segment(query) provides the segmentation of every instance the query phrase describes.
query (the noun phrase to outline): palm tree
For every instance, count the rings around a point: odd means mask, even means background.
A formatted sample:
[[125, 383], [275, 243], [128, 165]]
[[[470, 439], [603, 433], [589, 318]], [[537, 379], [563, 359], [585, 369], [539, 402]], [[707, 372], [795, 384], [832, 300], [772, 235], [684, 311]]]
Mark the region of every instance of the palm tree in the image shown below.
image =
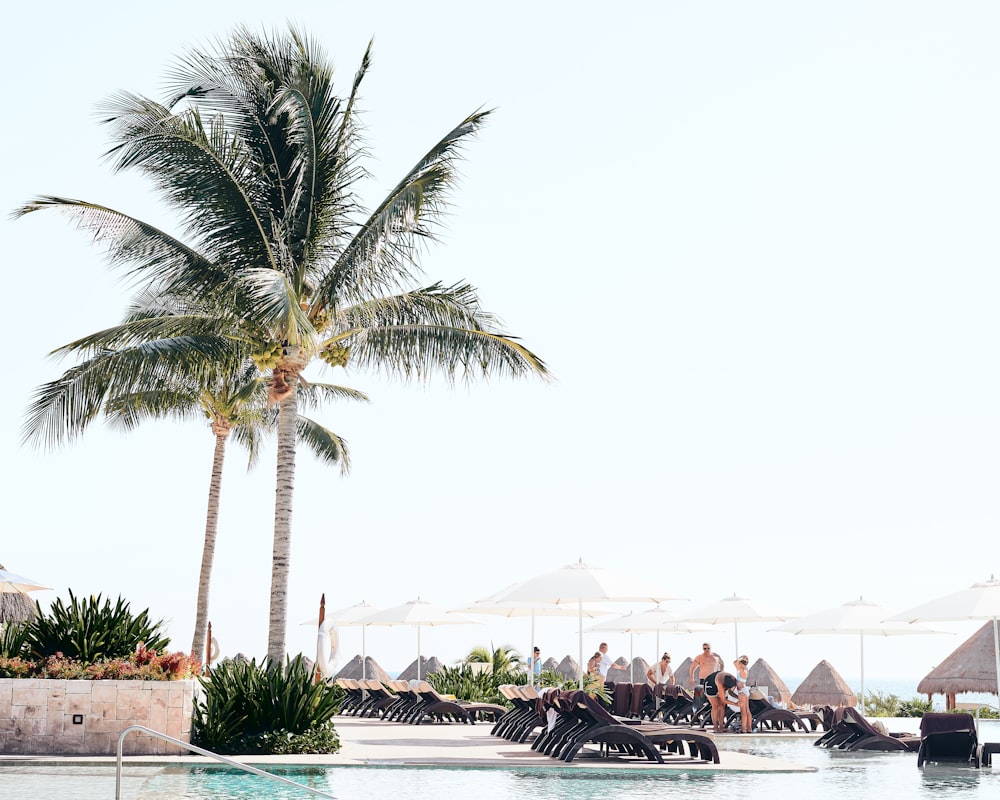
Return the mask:
[[[29, 411], [23, 434], [25, 442], [58, 444], [81, 434], [101, 412], [113, 426], [132, 431], [142, 420], [172, 418], [183, 420], [207, 418], [215, 439], [191, 656], [196, 660], [204, 661], [211, 579], [218, 528], [219, 504], [226, 443], [230, 435], [249, 452], [249, 469], [257, 463], [262, 434], [275, 428], [276, 412], [266, 406], [267, 386], [253, 362], [248, 360], [241, 373], [195, 381], [183, 374], [163, 371], [148, 385], [137, 384], [135, 375], [146, 376], [152, 371], [148, 368], [135, 370], [135, 362], [156, 361], [166, 349], [182, 355], [189, 342], [184, 339], [155, 338], [117, 351], [94, 346], [89, 338], [57, 349], [53, 355], [85, 354], [84, 360], [59, 378], [39, 388]], [[298, 435], [322, 462], [340, 465], [342, 476], [349, 470], [349, 453], [344, 439], [307, 417], [299, 416]], [[121, 327], [100, 337], [102, 341], [123, 338], [131, 323], [163, 315], [169, 317], [178, 314], [178, 304], [144, 293]], [[350, 388], [320, 384], [309, 384], [298, 387], [306, 407], [316, 406], [321, 399], [349, 399], [367, 401], [367, 396]], [[68, 420], [63, 410], [72, 407], [75, 414]]]
[[507, 673], [521, 668], [522, 663], [520, 655], [516, 648], [510, 645], [504, 645], [491, 651], [488, 647], [480, 646], [473, 647], [464, 659], [465, 663], [490, 663], [493, 674]]
[[277, 665], [284, 661], [298, 394], [303, 369], [318, 358], [333, 366], [354, 365], [413, 380], [439, 372], [450, 382], [479, 375], [548, 376], [545, 362], [501, 330], [498, 320], [481, 308], [474, 288], [467, 284], [420, 286], [418, 260], [423, 245], [434, 240], [435, 224], [444, 210], [463, 144], [481, 128], [489, 111], [471, 113], [432, 147], [372, 211], [364, 212], [356, 186], [366, 176], [356, 104], [360, 85], [370, 64], [370, 44], [346, 98], [333, 93], [333, 70], [318, 45], [294, 28], [283, 34], [259, 35], [241, 27], [214, 52], [192, 50], [171, 73], [173, 94], [164, 104], [125, 92], [110, 100], [105, 115], [115, 145], [109, 153], [117, 170], [137, 169], [151, 178], [169, 204], [181, 212], [189, 244], [113, 209], [68, 198], [41, 197], [17, 210], [18, 215], [50, 207], [66, 211], [108, 248], [109, 257], [172, 296], [210, 299], [217, 318], [191, 320], [191, 332], [205, 338], [194, 353], [206, 360], [253, 352], [269, 362], [269, 401], [278, 407], [278, 434], [268, 658]]

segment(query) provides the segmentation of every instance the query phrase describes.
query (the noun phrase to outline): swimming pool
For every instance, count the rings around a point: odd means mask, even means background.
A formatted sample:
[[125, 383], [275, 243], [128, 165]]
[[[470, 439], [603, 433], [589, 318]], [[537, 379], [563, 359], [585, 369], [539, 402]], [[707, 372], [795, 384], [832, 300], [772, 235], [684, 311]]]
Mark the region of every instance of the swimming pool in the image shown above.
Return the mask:
[[[772, 800], [776, 797], [877, 797], [881, 800], [994, 800], [1000, 796], [1000, 763], [990, 769], [936, 766], [917, 769], [915, 753], [836, 753], [813, 747], [811, 739], [748, 736], [719, 739], [720, 748], [779, 758], [814, 767], [818, 771], [797, 773], [689, 772], [673, 769], [654, 774], [592, 769], [548, 770], [543, 768], [341, 767], [269, 767], [270, 771], [337, 796], [341, 800], [422, 800], [445, 793], [455, 798], [473, 797], [483, 800], [589, 800], [599, 793], [646, 800], [735, 797], [741, 800]], [[216, 766], [125, 766], [122, 785], [122, 800], [240, 800], [264, 797], [290, 800], [312, 797], [308, 793], [252, 775]], [[62, 800], [94, 800], [114, 797], [114, 766], [69, 767], [28, 764], [0, 767], [0, 798], [58, 797]], [[981, 741], [1000, 741], [1000, 722], [982, 722]]]

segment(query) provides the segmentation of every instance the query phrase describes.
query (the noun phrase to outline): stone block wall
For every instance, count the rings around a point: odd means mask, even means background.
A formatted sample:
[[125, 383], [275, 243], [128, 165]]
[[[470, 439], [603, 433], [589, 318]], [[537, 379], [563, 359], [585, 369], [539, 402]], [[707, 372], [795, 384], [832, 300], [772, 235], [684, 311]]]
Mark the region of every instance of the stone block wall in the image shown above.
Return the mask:
[[[116, 755], [119, 734], [130, 725], [141, 725], [185, 742], [190, 742], [194, 695], [201, 689], [195, 680], [177, 681], [0, 679], [0, 754]], [[131, 755], [168, 754], [188, 754], [188, 750], [137, 731], [129, 733], [123, 744], [123, 753]]]

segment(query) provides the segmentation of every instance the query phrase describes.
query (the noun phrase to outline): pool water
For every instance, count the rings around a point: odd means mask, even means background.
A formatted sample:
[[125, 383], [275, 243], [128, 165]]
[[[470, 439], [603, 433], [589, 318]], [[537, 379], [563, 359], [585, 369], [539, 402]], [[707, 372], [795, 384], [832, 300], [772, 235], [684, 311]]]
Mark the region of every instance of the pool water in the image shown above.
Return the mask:
[[[742, 800], [772, 800], [776, 797], [858, 797], [885, 800], [996, 800], [1000, 795], [1000, 758], [991, 769], [950, 766], [929, 766], [918, 770], [915, 753], [833, 753], [813, 746], [812, 739], [745, 736], [719, 738], [720, 748], [769, 756], [817, 768], [811, 773], [688, 772], [672, 768], [659, 773], [610, 771], [595, 769], [555, 770], [520, 768], [289, 767], [269, 769], [290, 779], [335, 795], [340, 800], [425, 800], [431, 796], [474, 797], [480, 800], [588, 800], [599, 794], [649, 800], [695, 800], [699, 798], [738, 797]], [[214, 766], [125, 766], [122, 784], [122, 800], [239, 800], [264, 797], [285, 800], [315, 797], [309, 793], [250, 774]], [[67, 767], [51, 765], [19, 765], [0, 768], [0, 798], [58, 797], [62, 800], [95, 800], [114, 797], [115, 781], [114, 766]], [[982, 722], [980, 741], [1000, 741], [1000, 722]]]

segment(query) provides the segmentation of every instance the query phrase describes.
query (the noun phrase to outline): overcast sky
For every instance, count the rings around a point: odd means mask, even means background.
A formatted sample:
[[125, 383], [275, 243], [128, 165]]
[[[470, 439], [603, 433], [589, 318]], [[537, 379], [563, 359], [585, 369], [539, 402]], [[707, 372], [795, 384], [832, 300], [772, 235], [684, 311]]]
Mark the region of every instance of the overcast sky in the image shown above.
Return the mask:
[[[179, 1], [147, 11], [133, 3], [17, 4], [0, 34], [6, 89], [0, 226], [7, 277], [8, 385], [1, 402], [7, 474], [0, 562], [53, 588], [38, 600], [101, 592], [164, 619], [176, 649], [190, 648], [213, 440], [206, 425], [154, 424], [126, 437], [97, 426], [72, 447], [46, 454], [20, 446], [20, 429], [34, 389], [66, 368], [47, 352], [119, 319], [130, 292], [87, 239], [55, 214], [10, 221], [6, 213], [38, 193], [98, 201], [174, 230], [173, 218], [138, 175], [113, 175], [101, 157], [109, 142], [94, 109], [120, 89], [162, 98], [166, 70], [188, 47], [226, 36], [238, 22], [270, 30], [292, 20], [325, 43], [345, 93], [367, 43], [374, 37], [374, 62], [361, 92], [373, 175], [363, 194], [373, 205], [438, 138], [478, 107], [497, 109], [469, 149], [443, 239], [422, 260], [428, 281], [470, 281], [509, 330], [549, 363], [557, 381], [400, 385], [358, 371], [308, 373], [370, 392], [370, 407], [331, 406], [318, 417], [349, 441], [354, 467], [346, 479], [302, 453], [297, 464], [288, 648], [310, 652], [320, 593], [334, 610], [363, 600], [386, 608], [419, 596], [445, 607], [463, 606], [524, 578], [579, 560], [635, 575], [689, 601], [669, 604], [679, 613], [736, 593], [806, 615], [863, 596], [897, 611], [1000, 573], [997, 548], [1000, 424], [998, 280], [1000, 9], [992, 2], [506, 2], [201, 2]], [[265, 654], [276, 454], [271, 447], [253, 474], [235, 444], [228, 451], [210, 617], [223, 654]], [[790, 676], [803, 676], [824, 657], [850, 680], [857, 676], [857, 642], [847, 637], [791, 637], [760, 624], [740, 627], [740, 648]], [[921, 677], [980, 625], [951, 625], [958, 635], [884, 639], [866, 645], [866, 676]], [[451, 663], [476, 644], [527, 647], [527, 621], [423, 630], [423, 652]], [[367, 651], [389, 670], [402, 670], [416, 655], [414, 630], [370, 629]], [[545, 620], [537, 631], [547, 656], [577, 653], [575, 621]], [[607, 638], [614, 654], [628, 655], [628, 636], [586, 633], [586, 650]], [[679, 657], [696, 653], [698, 636], [660, 638]], [[736, 656], [729, 625], [712, 638], [728, 662]], [[344, 657], [361, 651], [360, 632], [343, 629]], [[635, 654], [654, 659], [654, 637], [641, 636]]]

